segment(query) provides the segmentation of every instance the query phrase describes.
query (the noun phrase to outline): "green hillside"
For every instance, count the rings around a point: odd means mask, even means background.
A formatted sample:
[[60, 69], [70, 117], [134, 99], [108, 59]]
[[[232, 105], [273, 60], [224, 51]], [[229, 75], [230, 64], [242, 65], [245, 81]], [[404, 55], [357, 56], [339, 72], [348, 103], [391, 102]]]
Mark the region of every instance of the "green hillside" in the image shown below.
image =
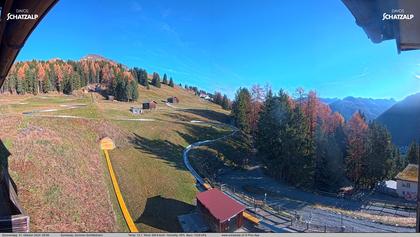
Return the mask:
[[[144, 87], [139, 87], [139, 102], [122, 102], [105, 100], [101, 95], [94, 93], [78, 93], [80, 96], [58, 94], [28, 95], [21, 96], [11, 95], [0, 95], [2, 117], [0, 119], [2, 140], [12, 154], [8, 161], [11, 174], [17, 185], [21, 203], [31, 218], [31, 231], [83, 231], [90, 232], [127, 231], [126, 227], [115, 198], [103, 157], [98, 144], [101, 137], [110, 136], [116, 144], [117, 148], [109, 153], [127, 206], [140, 231], [144, 232], [181, 231], [175, 216], [191, 211], [196, 192], [195, 181], [183, 166], [181, 153], [184, 147], [195, 141], [218, 137], [229, 132], [209, 125], [190, 123], [191, 120], [214, 121], [228, 121], [229, 112], [210, 102], [201, 99], [192, 92], [181, 88], [163, 85], [160, 89], [151, 86], [149, 90]], [[133, 115], [129, 110], [131, 106], [139, 106], [142, 100], [157, 100], [157, 110], [146, 112], [140, 115]], [[177, 96], [181, 102], [170, 107], [161, 101], [171, 96]], [[150, 119], [147, 121], [137, 121], [132, 119]]]

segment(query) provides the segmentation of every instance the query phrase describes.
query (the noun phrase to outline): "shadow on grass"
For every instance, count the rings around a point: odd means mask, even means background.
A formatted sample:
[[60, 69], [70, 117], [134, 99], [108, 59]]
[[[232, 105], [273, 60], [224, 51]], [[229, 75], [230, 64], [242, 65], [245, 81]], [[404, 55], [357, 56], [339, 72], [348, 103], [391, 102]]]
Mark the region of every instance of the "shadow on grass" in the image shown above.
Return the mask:
[[164, 115], [171, 118], [172, 119], [178, 122], [180, 121], [183, 122], [189, 122], [193, 120], [197, 120], [197, 116], [192, 115], [194, 114], [186, 113], [165, 113]]
[[217, 125], [208, 124], [204, 125], [198, 124], [186, 124], [185, 126], [188, 131], [188, 133], [184, 133], [177, 131], [178, 135], [184, 139], [189, 144], [191, 144], [199, 141], [210, 140], [216, 139], [222, 137], [231, 133], [232, 132], [227, 130], [225, 131], [221, 131], [218, 127]]
[[142, 137], [135, 133], [134, 134], [130, 141], [136, 149], [142, 150], [142, 151], [156, 156], [161, 159], [165, 160], [169, 164], [177, 168], [177, 169], [186, 170], [183, 163], [182, 158], [182, 154], [184, 147], [166, 140], [154, 140]]
[[[160, 159], [165, 160], [168, 164], [181, 170], [186, 170], [183, 162], [182, 155], [183, 151], [185, 147], [179, 144], [176, 144], [171, 141], [167, 140], [155, 139], [149, 139], [141, 136], [133, 132], [133, 136], [130, 138], [130, 142], [134, 145], [135, 148], [147, 153], [154, 155]], [[213, 139], [226, 135], [220, 132], [216, 127], [212, 126], [204, 126], [192, 124], [183, 124], [187, 131], [186, 133], [178, 131], [176, 131], [179, 137], [180, 137], [189, 144], [199, 141]], [[168, 131], [171, 132], [176, 132], [174, 131]]]
[[230, 123], [230, 116], [223, 113], [212, 110], [204, 109], [183, 109], [182, 111], [190, 113], [196, 115], [200, 116], [207, 119], [217, 121], [223, 123]]
[[189, 213], [196, 207], [192, 205], [178, 200], [163, 197], [159, 195], [147, 199], [146, 205], [144, 211], [140, 217], [134, 223], [141, 224], [145, 224], [151, 226], [155, 228], [169, 232], [183, 232], [177, 220], [177, 216]]

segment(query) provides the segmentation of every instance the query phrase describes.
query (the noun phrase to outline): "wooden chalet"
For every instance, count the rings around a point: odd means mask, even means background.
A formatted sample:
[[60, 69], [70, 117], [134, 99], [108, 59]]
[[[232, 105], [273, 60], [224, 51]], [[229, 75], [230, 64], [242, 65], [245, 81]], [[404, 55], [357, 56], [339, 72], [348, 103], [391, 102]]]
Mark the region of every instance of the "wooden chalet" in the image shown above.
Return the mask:
[[211, 189], [197, 194], [197, 207], [198, 211], [202, 213], [206, 223], [210, 228], [211, 231], [218, 232], [233, 232], [238, 229], [241, 228], [244, 222], [244, 218], [243, 215], [246, 208], [241, 204], [216, 188]]
[[167, 98], [167, 103], [179, 103], [179, 101], [178, 97], [174, 96]]
[[142, 109], [145, 110], [149, 110], [156, 109], [157, 107], [157, 102], [153, 100], [151, 101], [147, 101], [149, 100], [145, 101], [142, 104]]

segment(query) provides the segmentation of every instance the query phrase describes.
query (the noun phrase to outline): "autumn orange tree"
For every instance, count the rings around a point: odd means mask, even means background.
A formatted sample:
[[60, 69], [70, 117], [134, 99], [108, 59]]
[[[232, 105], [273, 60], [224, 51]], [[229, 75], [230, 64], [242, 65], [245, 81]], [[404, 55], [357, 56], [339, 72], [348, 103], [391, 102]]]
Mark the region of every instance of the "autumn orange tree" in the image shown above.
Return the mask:
[[[22, 94], [29, 93], [34, 94], [54, 92], [70, 94], [74, 91], [91, 84], [100, 84], [108, 88], [106, 91], [113, 95], [126, 101], [136, 100], [138, 97], [137, 85], [140, 80], [147, 86], [147, 71], [137, 68], [133, 69], [129, 69], [122, 65], [111, 61], [97, 60], [64, 61], [59, 59], [53, 59], [48, 61], [40, 61], [34, 60], [27, 62], [17, 62], [12, 66], [0, 92], [7, 92], [13, 94]], [[116, 95], [115, 87], [117, 83], [120, 94]]]
[[367, 134], [368, 126], [362, 113], [358, 110], [351, 118], [346, 125], [345, 129], [347, 137], [347, 146], [346, 169], [347, 176], [354, 184], [359, 185], [363, 175], [363, 166], [366, 159], [366, 150]]

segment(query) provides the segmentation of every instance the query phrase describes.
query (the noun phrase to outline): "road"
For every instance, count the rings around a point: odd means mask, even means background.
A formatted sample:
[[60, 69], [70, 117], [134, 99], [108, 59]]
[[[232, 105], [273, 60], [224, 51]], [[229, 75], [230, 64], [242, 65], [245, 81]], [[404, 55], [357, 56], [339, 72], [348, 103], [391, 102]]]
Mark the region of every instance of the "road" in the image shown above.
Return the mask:
[[[304, 227], [301, 223], [309, 223], [315, 226], [327, 226], [336, 231], [345, 225], [346, 231], [363, 232], [414, 232], [414, 228], [386, 225], [365, 219], [359, 219], [330, 211], [314, 208], [312, 204], [320, 204], [339, 207], [351, 210], [359, 210], [363, 208], [363, 204], [359, 202], [354, 202], [347, 200], [342, 200], [335, 198], [322, 196], [300, 190], [280, 183], [266, 176], [260, 170], [256, 169], [252, 171], [241, 171], [235, 170], [219, 176], [218, 180], [225, 184], [232, 189], [222, 190], [227, 194], [238, 201], [242, 203], [252, 212], [261, 219], [261, 227], [273, 232], [286, 232], [305, 231]], [[248, 196], [257, 200], [261, 200], [266, 199], [266, 203], [275, 209], [279, 207], [300, 217], [300, 222], [292, 222], [291, 218], [288, 218], [269, 211], [258, 208], [255, 211], [253, 204], [236, 195], [236, 191], [241, 191]], [[196, 179], [199, 184], [203, 185], [205, 180], [196, 172], [190, 164], [188, 158], [188, 152], [193, 148], [225, 138], [234, 134], [238, 130], [234, 127], [230, 126], [233, 131], [228, 135], [215, 139], [196, 142], [186, 147], [183, 153], [183, 160], [186, 167]], [[90, 119], [77, 116], [55, 115], [46, 115], [41, 113], [53, 112], [50, 108], [46, 110], [32, 111], [24, 115], [31, 116], [39, 116], [63, 118], [86, 119]], [[267, 197], [261, 194], [247, 192], [244, 188], [246, 186], [262, 187], [272, 191]], [[381, 208], [381, 211], [398, 213], [398, 211], [391, 208]], [[56, 111], [76, 108], [84, 105], [72, 106], [53, 110]], [[154, 119], [122, 119], [133, 121], [154, 121]], [[378, 207], [370, 205], [368, 209], [374, 212]], [[190, 121], [190, 123], [198, 123], [205, 124], [205, 122], [199, 121]], [[226, 124], [216, 123], [210, 123], [214, 125], [226, 126]], [[281, 195], [271, 195], [272, 192], [280, 192]], [[399, 210], [404, 217], [404, 210]]]
[[[260, 225], [262, 225], [261, 227], [273, 232], [297, 232], [294, 230], [286, 227], [289, 222], [287, 219], [271, 215], [271, 214], [265, 211], [260, 209], [255, 212], [253, 209], [252, 204], [246, 201], [241, 199], [232, 193], [221, 190], [239, 202], [246, 206], [249, 211], [261, 219]], [[237, 129], [233, 127], [233, 131], [232, 133], [216, 139], [200, 141], [189, 145], [185, 149], [183, 153], [183, 160], [186, 167], [194, 177], [201, 186], [204, 186], [205, 181], [194, 169], [190, 163], [188, 158], [188, 154], [190, 150], [208, 143], [214, 142], [223, 139], [236, 133]], [[200, 121], [189, 121], [192, 123], [205, 123]]]
[[[337, 232], [343, 229], [347, 232], [414, 232], [414, 228], [388, 225], [383, 224], [364, 219], [360, 219], [313, 207], [311, 202], [299, 201], [302, 197], [322, 203], [341, 207], [354, 205], [360, 207], [361, 203], [322, 196], [285, 186], [279, 190], [286, 191], [289, 196], [295, 197], [298, 199], [292, 199], [281, 195], [272, 197], [254, 193], [248, 193], [242, 188], [245, 186], [257, 186], [266, 185], [272, 188], [277, 188], [277, 182], [264, 175], [262, 172], [257, 169], [253, 171], [234, 171], [227, 175], [218, 176], [218, 181], [221, 181], [231, 189], [223, 189], [224, 192], [233, 198], [242, 203], [252, 212], [260, 218], [263, 226], [274, 232], [286, 232], [305, 231], [305, 226], [301, 223], [307, 223], [318, 228], [321, 232], [323, 228], [328, 231]], [[236, 195], [239, 190], [243, 192], [248, 196], [257, 200], [266, 200], [267, 204], [275, 209], [279, 207], [290, 212], [295, 213], [300, 217], [300, 221], [295, 221], [295, 223], [289, 218], [284, 217], [275, 213], [260, 209], [261, 208], [254, 209], [253, 204]], [[226, 136], [217, 139], [201, 141], [192, 144], [186, 147], [183, 153], [183, 159], [184, 163], [187, 168], [195, 178], [199, 184], [204, 185], [204, 180], [193, 168], [189, 162], [188, 155], [189, 151], [199, 146], [225, 138]], [[230, 136], [237, 131], [235, 130], [227, 136]], [[196, 123], [199, 121], [190, 121]]]

